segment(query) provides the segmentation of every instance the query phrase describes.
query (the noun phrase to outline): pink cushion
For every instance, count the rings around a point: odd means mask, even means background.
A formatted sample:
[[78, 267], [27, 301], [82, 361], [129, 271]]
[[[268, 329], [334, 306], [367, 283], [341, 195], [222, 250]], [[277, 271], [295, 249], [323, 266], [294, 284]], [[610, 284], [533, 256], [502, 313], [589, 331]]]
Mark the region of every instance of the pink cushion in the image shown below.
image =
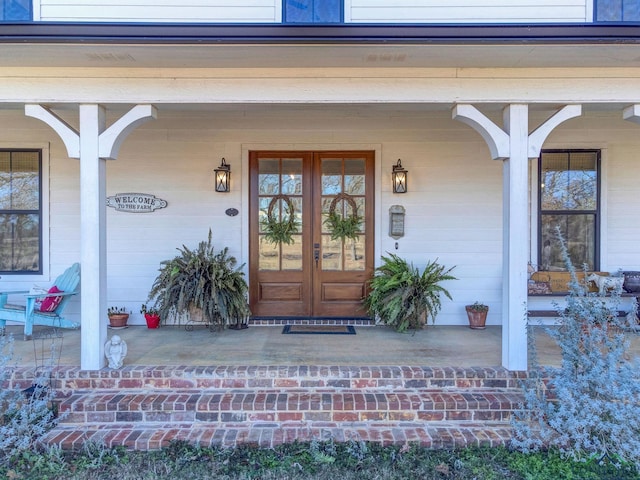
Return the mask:
[[[44, 297], [40, 306], [40, 311], [45, 312], [53, 312], [57, 308], [61, 301], [63, 297], [62, 296], [58, 296], [54, 297]], [[51, 294], [52, 293], [62, 293], [63, 291], [58, 289], [55, 285], [49, 289], [47, 293]]]

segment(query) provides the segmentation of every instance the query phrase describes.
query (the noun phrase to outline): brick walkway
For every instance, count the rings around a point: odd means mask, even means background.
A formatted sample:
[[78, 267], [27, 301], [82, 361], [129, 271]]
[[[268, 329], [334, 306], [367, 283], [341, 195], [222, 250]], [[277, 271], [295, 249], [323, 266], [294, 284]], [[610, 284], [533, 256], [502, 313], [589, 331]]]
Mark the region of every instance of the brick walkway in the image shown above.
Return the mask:
[[[55, 387], [59, 393], [60, 411], [63, 416], [59, 426], [48, 434], [44, 442], [75, 450], [88, 440], [104, 442], [108, 447], [120, 445], [137, 449], [157, 449], [177, 438], [200, 444], [230, 446], [247, 443], [270, 447], [284, 442], [333, 439], [339, 441], [351, 439], [380, 442], [384, 444], [415, 442], [437, 448], [472, 445], [485, 446], [504, 445], [510, 438], [509, 418], [522, 398], [518, 380], [527, 374], [496, 368], [457, 368], [314, 366], [153, 367], [131, 366], [119, 370], [83, 371], [77, 368], [63, 367], [56, 371]], [[30, 386], [31, 369], [21, 368], [14, 371], [13, 382], [19, 386]]]

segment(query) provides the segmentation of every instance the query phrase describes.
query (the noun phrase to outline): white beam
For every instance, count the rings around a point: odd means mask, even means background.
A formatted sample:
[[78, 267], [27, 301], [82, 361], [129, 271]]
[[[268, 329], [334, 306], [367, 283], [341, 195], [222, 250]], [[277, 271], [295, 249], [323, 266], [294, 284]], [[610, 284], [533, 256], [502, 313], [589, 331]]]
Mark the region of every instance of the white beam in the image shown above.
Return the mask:
[[63, 120], [48, 109], [40, 105], [34, 104], [25, 104], [25, 115], [41, 120], [52, 128], [59, 136], [62, 140], [67, 150], [67, 153], [70, 158], [80, 158], [80, 144], [78, 132], [69, 125]]
[[640, 104], [636, 104], [626, 107], [623, 111], [623, 118], [629, 121], [640, 124]]
[[116, 159], [121, 145], [125, 138], [136, 128], [140, 125], [152, 119], [157, 119], [157, 109], [151, 105], [137, 105], [115, 122], [105, 131], [100, 136], [99, 152], [101, 158], [110, 159]]
[[455, 105], [452, 111], [452, 118], [468, 125], [478, 132], [482, 136], [489, 148], [493, 159], [503, 159], [509, 157], [509, 139], [507, 134], [494, 123], [472, 105], [467, 105], [462, 104]]
[[550, 133], [560, 124], [567, 120], [580, 116], [582, 113], [582, 105], [567, 105], [558, 111], [529, 135], [528, 146], [528, 154], [529, 158], [535, 158], [539, 157], [542, 146]]

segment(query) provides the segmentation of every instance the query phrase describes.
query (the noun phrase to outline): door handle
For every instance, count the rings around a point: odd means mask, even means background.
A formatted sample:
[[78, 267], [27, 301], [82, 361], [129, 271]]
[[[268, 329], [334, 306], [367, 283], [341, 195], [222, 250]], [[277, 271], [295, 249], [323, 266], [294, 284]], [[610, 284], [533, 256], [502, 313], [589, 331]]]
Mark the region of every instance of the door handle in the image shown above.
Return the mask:
[[313, 252], [316, 268], [318, 268], [320, 255], [320, 244], [316, 243], [314, 245], [314, 252]]

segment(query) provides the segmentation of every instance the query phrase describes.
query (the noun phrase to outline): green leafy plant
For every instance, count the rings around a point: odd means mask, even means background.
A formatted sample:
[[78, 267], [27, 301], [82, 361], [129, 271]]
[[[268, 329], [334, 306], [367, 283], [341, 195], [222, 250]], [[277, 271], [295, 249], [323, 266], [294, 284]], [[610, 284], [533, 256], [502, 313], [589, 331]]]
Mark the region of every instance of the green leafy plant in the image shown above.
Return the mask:
[[382, 256], [383, 264], [376, 269], [374, 276], [370, 283], [370, 293], [365, 299], [364, 303], [370, 314], [377, 317], [385, 324], [391, 326], [400, 332], [410, 329], [416, 329], [427, 323], [429, 318], [433, 324], [441, 308], [441, 293], [452, 300], [451, 294], [440, 283], [444, 281], [457, 279], [450, 274], [454, 267], [447, 268], [436, 261], [428, 261], [422, 273], [410, 263], [394, 254], [390, 254], [390, 258]]
[[357, 240], [361, 232], [362, 224], [362, 217], [361, 217], [355, 213], [346, 217], [343, 217], [333, 210], [328, 215], [324, 222], [331, 233], [331, 239], [335, 240], [339, 239], [343, 240], [348, 238], [349, 239]]
[[[301, 226], [295, 215], [295, 208], [293, 203], [289, 197], [285, 195], [276, 195], [270, 202], [267, 213], [266, 218], [261, 221], [261, 225], [265, 240], [276, 245], [281, 244], [293, 244], [293, 234], [298, 233]], [[282, 201], [284, 205], [284, 211], [280, 220], [274, 214], [274, 207], [278, 201]]]
[[[323, 222], [328, 228], [331, 234], [331, 240], [341, 240], [350, 239], [357, 240], [361, 232], [363, 218], [358, 215], [358, 210], [357, 205], [353, 197], [346, 193], [338, 193], [330, 204], [327, 217]], [[350, 208], [352, 213], [347, 216], [343, 216], [336, 212], [336, 208], [341, 201]]]
[[126, 307], [119, 307], [111, 306], [113, 307], [108, 307], [108, 316], [117, 315], [127, 315], [131, 313], [127, 311]]
[[149, 306], [146, 304], [142, 304], [141, 306], [140, 313], [144, 315], [159, 315], [159, 313], [158, 309], [154, 306]]
[[203, 317], [209, 325], [241, 324], [250, 314], [247, 299], [248, 289], [241, 266], [236, 268], [237, 260], [228, 254], [228, 247], [216, 253], [212, 244], [212, 233], [209, 229], [208, 241], [201, 241], [196, 249], [192, 250], [183, 245], [177, 256], [172, 259], [161, 262], [159, 272], [151, 288], [148, 300], [155, 300], [155, 305], [162, 319], [167, 319], [176, 314], [180, 315], [188, 313], [194, 308], [201, 309]]
[[489, 308], [488, 306], [477, 301], [473, 303], [475, 304], [468, 305], [468, 309], [475, 312], [486, 312], [490, 309]]

